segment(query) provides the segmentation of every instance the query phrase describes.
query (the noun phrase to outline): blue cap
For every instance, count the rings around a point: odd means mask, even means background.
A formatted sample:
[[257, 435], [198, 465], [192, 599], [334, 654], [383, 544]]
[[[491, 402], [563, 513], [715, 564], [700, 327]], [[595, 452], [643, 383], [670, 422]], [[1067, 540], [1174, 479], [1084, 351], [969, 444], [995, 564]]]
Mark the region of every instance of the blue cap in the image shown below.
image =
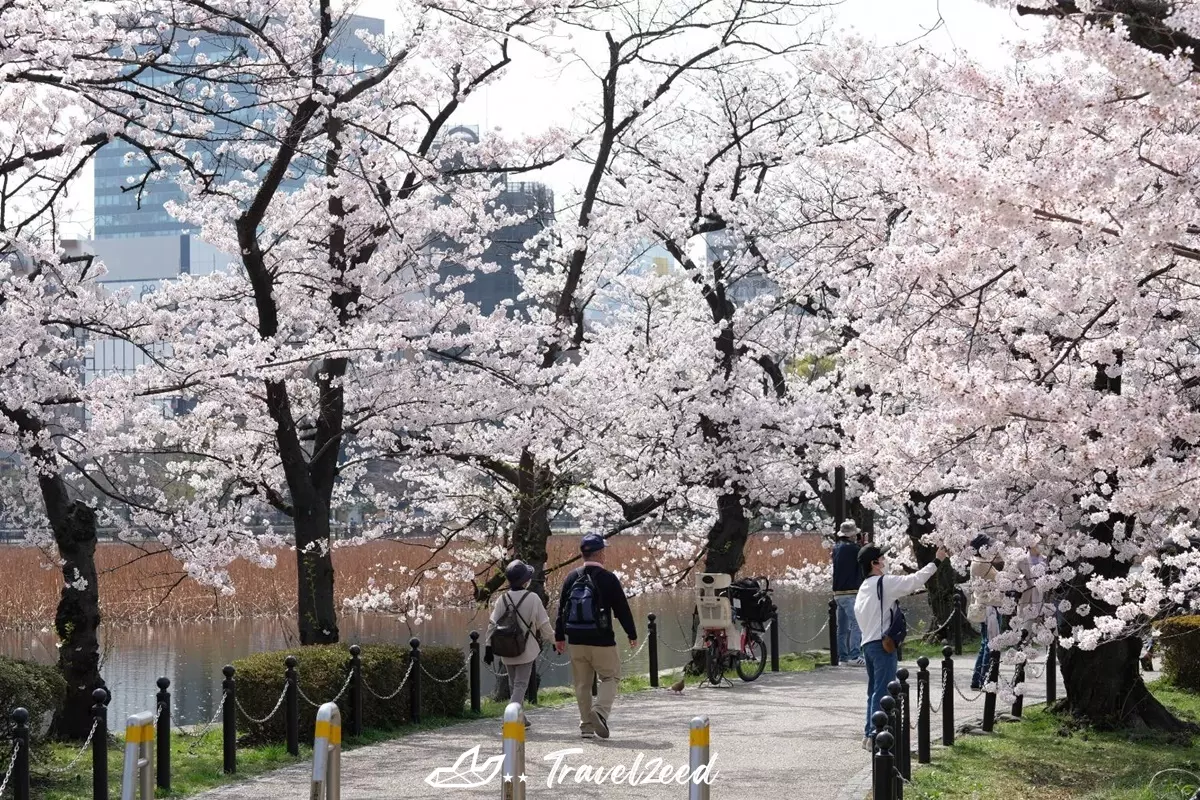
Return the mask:
[[606, 540], [601, 534], [592, 533], [584, 536], [581, 541], [580, 548], [582, 554], [593, 553], [606, 548]]

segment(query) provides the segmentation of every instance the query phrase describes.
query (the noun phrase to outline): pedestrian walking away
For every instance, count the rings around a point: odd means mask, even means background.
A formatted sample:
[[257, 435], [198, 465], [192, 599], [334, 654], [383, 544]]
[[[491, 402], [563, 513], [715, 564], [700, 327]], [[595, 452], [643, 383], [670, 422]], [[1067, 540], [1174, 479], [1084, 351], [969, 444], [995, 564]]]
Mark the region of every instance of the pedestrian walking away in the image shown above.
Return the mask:
[[[492, 610], [484, 639], [485, 645], [484, 662], [490, 666], [496, 656], [500, 657], [508, 672], [510, 688], [510, 702], [517, 702], [523, 705], [536, 660], [544, 643], [549, 643], [554, 633], [547, 611], [540, 597], [527, 588], [535, 570], [523, 561], [513, 560], [506, 569], [508, 590], [499, 595]], [[529, 719], [525, 717], [525, 727], [530, 727]]]
[[832, 553], [833, 593], [837, 610], [836, 614], [839, 662], [843, 664], [861, 666], [865, 664], [861, 654], [861, 633], [854, 614], [854, 606], [858, 591], [863, 581], [863, 573], [858, 560], [859, 546], [857, 540], [859, 533], [854, 521], [848, 520], [841, 524]]
[[902, 641], [903, 615], [899, 608], [899, 599], [920, 590], [936, 571], [938, 562], [947, 556], [941, 547], [936, 551], [935, 560], [911, 575], [886, 575], [885, 552], [875, 545], [868, 545], [860, 549], [859, 560], [866, 577], [859, 589], [855, 602], [855, 615], [862, 634], [862, 648], [867, 668], [867, 703], [863, 745], [864, 749], [872, 749], [872, 715], [881, 709], [880, 701], [887, 693], [887, 684], [895, 678], [898, 665], [898, 646]]
[[[626, 596], [618, 578], [604, 567], [605, 538], [597, 534], [583, 536], [580, 548], [585, 564], [570, 573], [564, 580], [555, 626], [556, 649], [560, 654], [569, 648], [574, 687], [580, 716], [580, 733], [585, 738], [609, 736], [609, 719], [617, 693], [621, 665], [613, 628], [614, 617], [624, 629], [631, 649], [637, 648], [637, 632]], [[597, 697], [593, 700], [591, 691], [594, 675], [598, 680]]]

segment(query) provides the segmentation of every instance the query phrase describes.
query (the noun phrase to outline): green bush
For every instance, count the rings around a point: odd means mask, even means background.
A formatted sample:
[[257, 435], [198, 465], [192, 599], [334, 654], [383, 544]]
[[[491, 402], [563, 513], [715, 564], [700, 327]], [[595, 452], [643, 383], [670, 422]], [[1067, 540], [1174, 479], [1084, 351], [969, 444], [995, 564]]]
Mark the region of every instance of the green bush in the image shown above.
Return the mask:
[[1175, 686], [1194, 691], [1200, 691], [1200, 615], [1191, 615], [1168, 618], [1159, 622], [1155, 626], [1159, 634], [1157, 642], [1162, 651], [1163, 671], [1166, 678]]
[[[297, 658], [298, 684], [303, 694], [299, 700], [301, 741], [312, 743], [317, 708], [303, 698], [319, 704], [334, 698], [342, 688], [349, 673], [350, 656], [346, 645], [298, 647], [294, 650], [260, 653], [235, 661], [238, 701], [248, 714], [262, 719], [275, 705], [285, 685], [285, 658], [291, 654]], [[392, 694], [404, 679], [409, 666], [410, 648], [391, 644], [362, 645], [364, 728], [389, 729], [410, 722], [411, 675], [398, 693], [386, 700], [381, 698]], [[461, 649], [445, 646], [421, 647], [421, 708], [423, 716], [462, 716], [469, 688], [467, 673], [462, 670], [465, 654]], [[283, 706], [264, 724], [252, 723], [243, 712], [238, 714], [238, 729], [253, 741], [282, 742], [287, 738]], [[350, 721], [349, 689], [337, 699], [344, 727]], [[429, 674], [447, 679], [458, 676], [446, 683], [432, 679]]]
[[0, 739], [6, 740], [11, 735], [12, 713], [18, 706], [27, 709], [30, 714], [29, 727], [33, 736], [38, 739], [45, 732], [52, 714], [59, 709], [64, 701], [67, 687], [64, 679], [55, 667], [0, 656]]

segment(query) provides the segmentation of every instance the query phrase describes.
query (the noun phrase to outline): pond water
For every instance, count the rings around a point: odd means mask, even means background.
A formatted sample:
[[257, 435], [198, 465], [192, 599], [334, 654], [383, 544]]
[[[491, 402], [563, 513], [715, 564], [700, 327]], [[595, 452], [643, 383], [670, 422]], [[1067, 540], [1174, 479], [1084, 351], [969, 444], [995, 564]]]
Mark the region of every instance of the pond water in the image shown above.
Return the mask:
[[[156, 678], [164, 676], [171, 680], [173, 715], [178, 724], [195, 724], [209, 721], [221, 696], [222, 666], [254, 652], [281, 650], [298, 646], [293, 624], [286, 620], [260, 618], [111, 629], [104, 631], [102, 674], [112, 694], [109, 719], [114, 728], [128, 715], [153, 708]], [[424, 644], [467, 646], [470, 630], [485, 631], [487, 620], [485, 609], [444, 609], [433, 612], [432, 619], [415, 626], [383, 614], [343, 615], [339, 621], [342, 643], [406, 642], [415, 635]], [[658, 615], [660, 668], [680, 667], [689, 657], [683, 652], [689, 645], [694, 594], [682, 591], [630, 598], [640, 635], [644, 639], [648, 612]], [[775, 590], [774, 597], [779, 610], [781, 651], [787, 652], [828, 647], [828, 633], [820, 631], [828, 616], [828, 597], [795, 591]], [[53, 632], [0, 632], [0, 654], [52, 664], [57, 659]], [[543, 663], [543, 686], [570, 685], [569, 667]], [[643, 674], [649, 671], [646, 649], [622, 667], [623, 674]], [[491, 690], [494, 678], [485, 666], [482, 670], [484, 695]], [[551, 655], [552, 661], [564, 661], [566, 656]], [[622, 642], [622, 658], [629, 655]], [[250, 709], [257, 715], [268, 710]]]

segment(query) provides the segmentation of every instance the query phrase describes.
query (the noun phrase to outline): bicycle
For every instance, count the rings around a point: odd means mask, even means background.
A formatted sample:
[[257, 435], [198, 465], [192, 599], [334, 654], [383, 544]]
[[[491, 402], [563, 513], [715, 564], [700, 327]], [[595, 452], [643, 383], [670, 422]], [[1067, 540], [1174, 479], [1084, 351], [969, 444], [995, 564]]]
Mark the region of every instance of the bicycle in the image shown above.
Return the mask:
[[[763, 637], [774, 606], [770, 599], [769, 581], [765, 576], [741, 581], [734, 585], [729, 575], [722, 573], [701, 573], [697, 579], [697, 610], [699, 622], [698, 630], [703, 640], [706, 679], [713, 685], [719, 685], [728, 670], [733, 668], [744, 682], [753, 682], [763, 673], [766, 663], [766, 647]], [[736, 638], [739, 644], [735, 651], [728, 644]]]

